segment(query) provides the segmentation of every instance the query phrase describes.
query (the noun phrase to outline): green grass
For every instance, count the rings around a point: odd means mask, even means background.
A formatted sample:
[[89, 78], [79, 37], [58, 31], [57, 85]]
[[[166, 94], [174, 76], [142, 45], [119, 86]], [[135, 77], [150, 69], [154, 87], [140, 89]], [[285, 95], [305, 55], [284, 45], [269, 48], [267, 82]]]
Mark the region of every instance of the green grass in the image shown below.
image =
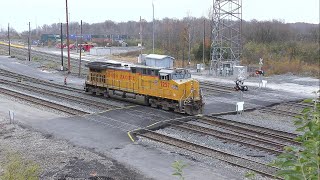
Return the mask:
[[3, 174], [0, 174], [0, 180], [38, 180], [39, 178], [40, 170], [40, 166], [34, 162], [32, 161], [23, 159], [20, 155], [15, 153], [16, 154], [8, 154], [5, 162], [0, 165], [4, 167], [4, 170]]

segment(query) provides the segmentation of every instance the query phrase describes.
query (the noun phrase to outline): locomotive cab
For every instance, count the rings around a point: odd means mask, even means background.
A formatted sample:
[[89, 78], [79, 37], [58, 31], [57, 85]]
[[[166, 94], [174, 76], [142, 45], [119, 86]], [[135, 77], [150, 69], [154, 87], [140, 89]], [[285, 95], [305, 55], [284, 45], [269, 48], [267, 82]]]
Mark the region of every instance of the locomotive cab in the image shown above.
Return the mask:
[[178, 69], [164, 69], [160, 70], [159, 79], [162, 81], [170, 81], [171, 83], [171, 87], [172, 96], [178, 100], [178, 108], [180, 112], [184, 112], [191, 115], [202, 113], [202, 109], [204, 104], [203, 101], [198, 81], [191, 79], [191, 75], [189, 71], [185, 69], [180, 68]]

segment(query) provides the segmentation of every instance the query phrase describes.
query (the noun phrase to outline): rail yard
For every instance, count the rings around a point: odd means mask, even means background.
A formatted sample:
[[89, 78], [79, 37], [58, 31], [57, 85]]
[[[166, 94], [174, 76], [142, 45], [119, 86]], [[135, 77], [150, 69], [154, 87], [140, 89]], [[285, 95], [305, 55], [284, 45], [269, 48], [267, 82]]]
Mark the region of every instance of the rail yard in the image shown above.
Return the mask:
[[[103, 78], [109, 78], [109, 73], [87, 78], [88, 70], [84, 65], [80, 78], [75, 72], [69, 74], [47, 67], [45, 72], [40, 70], [48, 63], [60, 64], [59, 56], [47, 52], [33, 51], [33, 56], [42, 60], [32, 62], [24, 61], [27, 54], [25, 48], [13, 47], [14, 58], [5, 56], [0, 56], [0, 100], [6, 103], [0, 104], [1, 108], [0, 113], [3, 117], [0, 122], [1, 131], [0, 136], [0, 142], [18, 150], [29, 149], [25, 154], [35, 157], [42, 153], [43, 159], [34, 159], [44, 165], [45, 172], [41, 174], [41, 179], [78, 178], [88, 178], [93, 175], [104, 179], [118, 177], [122, 179], [146, 179], [151, 178], [172, 179], [170, 166], [173, 160], [181, 160], [188, 165], [185, 175], [187, 179], [241, 179], [249, 172], [255, 172], [258, 179], [273, 179], [278, 168], [267, 166], [273, 159], [282, 152], [285, 146], [301, 146], [294, 139], [298, 134], [294, 130], [293, 119], [303, 108], [311, 106], [301, 101], [306, 98], [310, 98], [319, 85], [317, 80], [310, 78], [301, 89], [297, 90], [306, 94], [295, 93], [287, 89], [279, 89], [272, 81], [278, 83], [279, 77], [268, 79], [270, 88], [258, 88], [256, 79], [248, 80], [249, 91], [243, 92], [243, 99], [245, 103], [245, 111], [240, 114], [236, 112], [236, 103], [240, 99], [239, 93], [235, 89], [231, 79], [219, 80], [194, 73], [193, 77], [198, 79], [204, 104], [201, 114], [189, 115], [183, 112], [174, 112], [174, 107], [179, 107], [179, 103], [164, 109], [163, 102], [152, 107], [119, 98], [107, 97], [116, 91], [124, 90], [120, 96], [124, 98], [129, 91], [123, 87], [129, 87], [127, 83], [117, 86], [113, 84], [117, 79], [110, 81], [112, 88], [101, 91], [94, 90], [93, 94], [84, 92], [85, 80], [101, 77], [99, 82], [104, 83]], [[145, 89], [135, 89], [134, 83], [130, 92], [140, 96], [146, 94], [148, 98], [155, 96]], [[14, 137], [25, 133], [24, 139], [38, 145], [30, 147]], [[8, 123], [8, 111], [15, 113], [14, 121], [20, 125], [13, 126]], [[77, 60], [72, 58], [73, 69], [79, 66]], [[304, 82], [297, 77], [289, 82], [284, 83]], [[0, 44], [0, 51], [4, 51], [7, 47]], [[44, 146], [54, 149], [62, 150], [43, 150]], [[64, 162], [57, 163], [52, 155]], [[92, 81], [90, 87], [97, 83]], [[64, 83], [67, 76], [68, 84]], [[314, 82], [309, 86], [310, 81]]]
[[23, 4], [17, 0], [1, 2], [0, 31], [0, 180], [154, 180], [273, 180], [277, 179], [296, 180], [320, 180], [320, 103], [319, 0], [312, 0], [303, 4], [288, 0], [278, 1], [205, 0], [201, 1], [164, 0], [122, 1], [57, 1], [51, 2], [30, 0]]

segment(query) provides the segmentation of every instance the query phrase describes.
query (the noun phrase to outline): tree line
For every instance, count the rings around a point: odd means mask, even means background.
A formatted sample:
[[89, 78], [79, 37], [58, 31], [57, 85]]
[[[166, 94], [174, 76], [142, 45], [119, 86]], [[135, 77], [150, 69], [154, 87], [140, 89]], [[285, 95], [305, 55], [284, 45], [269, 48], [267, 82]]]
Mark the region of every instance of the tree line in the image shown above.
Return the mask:
[[[191, 58], [195, 60], [202, 60], [203, 37], [205, 37], [205, 59], [209, 61], [210, 57], [211, 38], [212, 26], [211, 19], [204, 17], [199, 18], [188, 16], [182, 19], [166, 18], [159, 20], [155, 20], [155, 43], [156, 53], [167, 54], [173, 56], [177, 59], [186, 59], [188, 55], [189, 44], [191, 47]], [[247, 48], [246, 45], [271, 44], [277, 44], [280, 46], [285, 46], [283, 50], [281, 47], [273, 47], [273, 51], [277, 51], [277, 53], [291, 53], [291, 58], [295, 58], [298, 54], [300, 43], [307, 44], [319, 42], [319, 24], [297, 23], [286, 23], [278, 20], [264, 21], [251, 20], [242, 22], [242, 36], [243, 56], [248, 62], [258, 58], [259, 54], [252, 54], [252, 52], [247, 52], [251, 47]], [[114, 22], [109, 20], [99, 23], [83, 23], [83, 34], [90, 34], [104, 35], [113, 34], [124, 34], [129, 36], [130, 45], [136, 45], [140, 40], [140, 25], [142, 30], [143, 45], [148, 49], [152, 48], [152, 42], [153, 22], [142, 21]], [[41, 34], [60, 34], [60, 23], [52, 23], [54, 24], [40, 26], [32, 30], [31, 35], [33, 39], [40, 39]], [[80, 26], [79, 22], [71, 22], [69, 25], [70, 34], [80, 34]], [[11, 28], [11, 36], [15, 38], [26, 40], [28, 33], [27, 31], [20, 33]], [[6, 33], [6, 29], [1, 29], [0, 34], [0, 38], [5, 39]], [[65, 24], [63, 24], [64, 33], [66, 29]], [[312, 49], [318, 52], [320, 50]]]

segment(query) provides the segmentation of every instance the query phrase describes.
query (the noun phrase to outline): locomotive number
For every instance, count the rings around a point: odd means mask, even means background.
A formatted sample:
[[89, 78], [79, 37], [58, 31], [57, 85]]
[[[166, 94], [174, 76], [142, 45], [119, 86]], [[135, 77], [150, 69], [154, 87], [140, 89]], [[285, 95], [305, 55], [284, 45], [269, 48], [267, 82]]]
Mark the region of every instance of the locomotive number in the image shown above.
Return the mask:
[[163, 82], [162, 80], [161, 85], [161, 87], [169, 87], [169, 82]]

